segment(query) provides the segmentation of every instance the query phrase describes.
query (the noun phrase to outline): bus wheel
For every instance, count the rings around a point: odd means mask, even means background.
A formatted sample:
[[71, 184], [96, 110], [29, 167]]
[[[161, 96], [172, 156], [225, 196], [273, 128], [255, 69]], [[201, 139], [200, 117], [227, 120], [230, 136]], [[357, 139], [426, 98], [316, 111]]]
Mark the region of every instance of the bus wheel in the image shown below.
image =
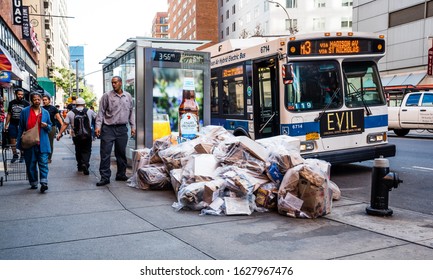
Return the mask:
[[250, 137], [248, 133], [244, 129], [238, 128], [239, 129], [235, 129], [233, 133], [234, 136], [243, 136]]
[[406, 136], [409, 132], [411, 130], [407, 129], [395, 129], [393, 130], [396, 135], [401, 137]]

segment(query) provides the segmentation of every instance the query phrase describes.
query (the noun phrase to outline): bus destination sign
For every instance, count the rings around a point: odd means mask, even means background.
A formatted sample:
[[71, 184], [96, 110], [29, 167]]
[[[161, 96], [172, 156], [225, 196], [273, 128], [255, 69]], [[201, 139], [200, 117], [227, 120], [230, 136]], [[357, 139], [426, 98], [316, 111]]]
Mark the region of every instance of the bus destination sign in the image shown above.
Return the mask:
[[314, 56], [329, 55], [341, 55], [364, 54], [383, 54], [385, 50], [385, 43], [383, 39], [352, 38], [325, 38], [321, 39], [317, 39], [296, 41], [290, 41], [288, 44], [288, 52], [289, 56], [309, 56], [316, 55]]

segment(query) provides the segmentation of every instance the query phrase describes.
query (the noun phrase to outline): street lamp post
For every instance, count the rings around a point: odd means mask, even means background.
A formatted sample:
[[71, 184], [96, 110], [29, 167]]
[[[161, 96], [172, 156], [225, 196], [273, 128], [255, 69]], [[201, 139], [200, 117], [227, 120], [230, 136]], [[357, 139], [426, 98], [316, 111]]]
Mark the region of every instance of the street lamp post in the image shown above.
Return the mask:
[[287, 16], [287, 18], [289, 22], [290, 28], [289, 26], [290, 35], [292, 35], [297, 31], [296, 29], [292, 27], [292, 21], [289, 15], [289, 14], [286, 9], [282, 6], [281, 5], [280, 3], [273, 1], [269, 0], [265, 0], [268, 2], [276, 5], [276, 7], [279, 7], [283, 9]]
[[78, 69], [78, 62], [80, 61], [78, 58], [76, 61], [75, 59], [76, 67], [76, 94], [78, 98], [79, 96], [79, 84]]

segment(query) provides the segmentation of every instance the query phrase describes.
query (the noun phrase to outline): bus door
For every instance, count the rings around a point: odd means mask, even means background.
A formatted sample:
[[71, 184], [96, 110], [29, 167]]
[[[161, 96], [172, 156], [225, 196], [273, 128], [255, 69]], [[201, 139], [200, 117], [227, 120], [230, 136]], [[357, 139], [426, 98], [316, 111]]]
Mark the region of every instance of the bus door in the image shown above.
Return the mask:
[[255, 61], [253, 65], [253, 79], [254, 83], [253, 85], [254, 103], [253, 107], [255, 124], [254, 123], [255, 139], [264, 138], [279, 135], [279, 114], [278, 110], [279, 106], [278, 97], [278, 60], [276, 56], [265, 60]]

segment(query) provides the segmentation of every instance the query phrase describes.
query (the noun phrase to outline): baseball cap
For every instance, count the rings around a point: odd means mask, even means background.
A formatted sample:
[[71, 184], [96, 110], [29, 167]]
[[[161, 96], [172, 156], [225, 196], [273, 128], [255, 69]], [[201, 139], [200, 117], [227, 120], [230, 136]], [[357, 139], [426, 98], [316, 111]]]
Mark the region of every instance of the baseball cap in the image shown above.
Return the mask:
[[82, 98], [77, 98], [76, 103], [76, 105], [85, 105], [85, 100]]

